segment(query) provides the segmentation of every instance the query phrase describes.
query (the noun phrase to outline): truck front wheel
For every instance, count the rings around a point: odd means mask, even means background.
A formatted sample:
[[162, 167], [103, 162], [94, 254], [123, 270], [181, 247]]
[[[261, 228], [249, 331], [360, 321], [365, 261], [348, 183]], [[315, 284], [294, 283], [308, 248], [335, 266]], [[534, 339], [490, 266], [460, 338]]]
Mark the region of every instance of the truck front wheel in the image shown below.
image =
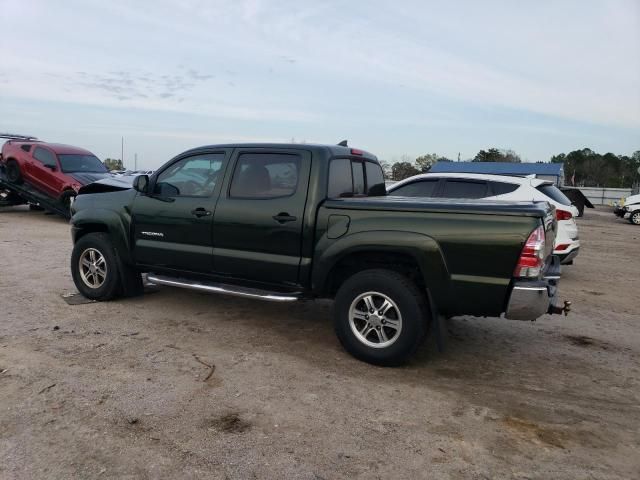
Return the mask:
[[60, 204], [68, 215], [71, 216], [71, 206], [76, 197], [76, 193], [72, 190], [67, 190], [62, 193], [59, 199]]
[[424, 340], [429, 326], [430, 316], [425, 294], [408, 278], [394, 271], [381, 269], [373, 269], [359, 272], [345, 281], [336, 294], [334, 306], [334, 324], [337, 336], [345, 349], [355, 357], [366, 362], [383, 366], [395, 366], [403, 363], [414, 353]]
[[106, 233], [89, 233], [78, 240], [74, 247], [71, 258], [71, 269], [74, 282], [80, 293], [87, 298], [95, 300], [108, 300], [116, 296], [120, 289], [120, 273], [119, 262], [114, 249]]

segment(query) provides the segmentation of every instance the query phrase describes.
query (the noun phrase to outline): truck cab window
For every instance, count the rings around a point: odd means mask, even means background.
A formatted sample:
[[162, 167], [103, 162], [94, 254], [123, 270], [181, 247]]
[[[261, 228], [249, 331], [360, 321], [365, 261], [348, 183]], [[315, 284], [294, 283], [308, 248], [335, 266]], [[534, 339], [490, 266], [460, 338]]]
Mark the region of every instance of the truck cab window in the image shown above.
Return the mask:
[[230, 198], [258, 198], [263, 199], [287, 197], [295, 193], [298, 185], [301, 156], [293, 154], [267, 153], [246, 153], [239, 156], [234, 172], [230, 189]]
[[221, 179], [219, 178], [224, 159], [224, 153], [213, 153], [193, 156], [185, 158], [178, 161], [159, 174], [154, 189], [155, 194], [168, 197], [185, 196], [206, 197], [212, 194], [216, 184]]

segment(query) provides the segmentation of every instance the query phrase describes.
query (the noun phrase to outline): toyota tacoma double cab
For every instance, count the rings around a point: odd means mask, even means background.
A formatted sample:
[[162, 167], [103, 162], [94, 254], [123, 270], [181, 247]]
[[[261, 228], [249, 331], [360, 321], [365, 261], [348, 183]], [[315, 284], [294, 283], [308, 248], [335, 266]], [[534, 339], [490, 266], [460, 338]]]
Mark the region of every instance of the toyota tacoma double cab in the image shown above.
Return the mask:
[[528, 320], [563, 310], [555, 305], [560, 266], [552, 252], [557, 226], [554, 209], [549, 203], [447, 200], [387, 197], [382, 169], [374, 155], [346, 146], [284, 144], [228, 144], [196, 148], [178, 155], [150, 176], [140, 175], [130, 182], [119, 179], [101, 181], [81, 188], [72, 208], [72, 277], [79, 291], [89, 299], [104, 300], [142, 292], [142, 272], [151, 283], [278, 302], [312, 298], [334, 298], [334, 326], [341, 344], [355, 357], [378, 365], [395, 365], [404, 362], [417, 350], [435, 319], [464, 314]]
[[31, 140], [9, 140], [3, 145], [0, 157], [0, 163], [4, 168], [6, 179], [10, 184], [17, 185], [24, 183], [32, 187], [54, 200], [67, 211], [80, 188], [85, 185], [110, 176], [108, 169], [94, 154], [87, 150], [73, 146], [44, 142]]

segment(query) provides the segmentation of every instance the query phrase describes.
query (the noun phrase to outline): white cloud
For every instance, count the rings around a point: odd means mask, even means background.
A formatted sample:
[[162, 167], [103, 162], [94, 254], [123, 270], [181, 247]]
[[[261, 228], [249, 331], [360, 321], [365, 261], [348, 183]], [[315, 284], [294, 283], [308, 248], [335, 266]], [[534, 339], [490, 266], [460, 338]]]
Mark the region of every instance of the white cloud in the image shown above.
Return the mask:
[[[637, 132], [640, 125], [640, 4], [636, 0], [532, 2], [486, 1], [323, 2], [243, 0], [198, 1], [71, 1], [61, 2], [4, 0], [0, 16], [3, 26], [0, 96], [39, 101], [53, 100], [85, 105], [107, 106], [125, 110], [150, 109], [169, 115], [191, 113], [229, 120], [229, 132], [245, 121], [268, 121], [291, 125], [277, 137], [286, 137], [301, 122], [326, 130], [336, 121], [343, 127], [383, 113], [391, 126], [410, 120], [439, 124], [472, 123], [463, 110], [506, 110]], [[26, 28], [14, 18], [30, 18], [30, 28]], [[541, 132], [557, 126], [524, 126]]]

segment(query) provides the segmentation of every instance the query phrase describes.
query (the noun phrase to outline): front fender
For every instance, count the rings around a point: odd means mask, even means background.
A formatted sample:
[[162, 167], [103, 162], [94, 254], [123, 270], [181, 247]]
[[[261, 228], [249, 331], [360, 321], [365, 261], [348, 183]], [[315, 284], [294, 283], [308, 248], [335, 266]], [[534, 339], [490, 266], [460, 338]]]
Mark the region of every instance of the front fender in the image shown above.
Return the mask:
[[314, 292], [322, 292], [331, 271], [340, 260], [353, 253], [368, 251], [385, 252], [408, 255], [413, 258], [418, 266], [428, 288], [438, 303], [448, 297], [450, 278], [444, 256], [438, 244], [433, 238], [423, 234], [403, 231], [382, 230], [374, 231], [358, 232], [335, 239], [328, 239], [325, 235], [316, 245], [314, 256], [314, 265], [312, 271], [312, 288]]
[[73, 242], [75, 243], [79, 237], [86, 233], [104, 231], [108, 234], [117, 253], [117, 254], [125, 264], [133, 265], [134, 263], [131, 253], [130, 234], [131, 216], [125, 211], [119, 213], [113, 210], [96, 208], [92, 208], [78, 211], [71, 217]]

